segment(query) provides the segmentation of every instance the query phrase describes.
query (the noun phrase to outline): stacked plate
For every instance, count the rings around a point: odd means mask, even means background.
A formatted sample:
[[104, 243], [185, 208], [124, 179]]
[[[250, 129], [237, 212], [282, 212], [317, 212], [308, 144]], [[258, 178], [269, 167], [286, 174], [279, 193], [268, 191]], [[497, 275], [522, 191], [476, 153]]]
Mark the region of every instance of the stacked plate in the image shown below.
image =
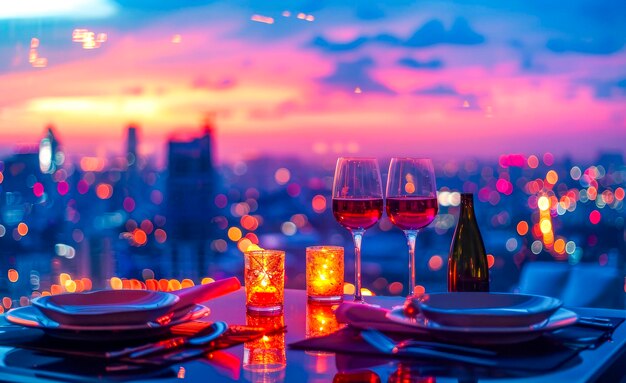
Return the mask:
[[555, 298], [533, 295], [497, 293], [441, 293], [439, 294], [427, 294], [410, 302], [419, 308], [419, 314], [415, 316], [406, 315], [404, 308], [396, 308], [387, 315], [390, 320], [424, 330], [438, 338], [457, 343], [484, 344], [482, 345], [516, 343], [534, 339], [547, 332], [575, 324], [578, 318], [575, 313], [562, 307], [562, 302]]
[[6, 314], [6, 319], [15, 324], [43, 330], [48, 335], [65, 339], [99, 341], [120, 341], [155, 337], [168, 331], [169, 327], [208, 316], [211, 311], [205, 306], [184, 302], [178, 295], [162, 292], [139, 290], [104, 290], [92, 292], [56, 295], [36, 298], [32, 301], [33, 305], [13, 309]]

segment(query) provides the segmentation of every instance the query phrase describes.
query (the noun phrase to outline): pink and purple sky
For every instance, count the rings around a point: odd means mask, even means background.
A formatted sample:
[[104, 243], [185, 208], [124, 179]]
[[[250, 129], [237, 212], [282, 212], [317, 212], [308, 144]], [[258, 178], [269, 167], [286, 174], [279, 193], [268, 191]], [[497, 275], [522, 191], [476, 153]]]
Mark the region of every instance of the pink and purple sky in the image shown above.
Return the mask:
[[[307, 158], [344, 155], [462, 157], [494, 157], [502, 153], [551, 153], [589, 159], [602, 150], [626, 151], [626, 2], [573, 0], [565, 7], [525, 1], [428, 1], [416, 3], [403, 0], [348, 2], [334, 0], [321, 2], [195, 1], [163, 6], [158, 2], [95, 0], [72, 0], [70, 8], [41, 10], [41, 0], [25, 0], [17, 7], [0, 10], [0, 93], [0, 152], [8, 152], [17, 143], [36, 143], [50, 122], [70, 155], [99, 155], [122, 152], [125, 128], [131, 121], [141, 126], [142, 153], [162, 156], [168, 136], [182, 132], [197, 132], [205, 114], [217, 112], [218, 158], [228, 161], [256, 154], [297, 155]], [[72, 31], [78, 27], [108, 36], [98, 49], [83, 49], [82, 43], [72, 42]], [[29, 61], [31, 38], [39, 38], [38, 57], [47, 58], [46, 67], [34, 67]]]

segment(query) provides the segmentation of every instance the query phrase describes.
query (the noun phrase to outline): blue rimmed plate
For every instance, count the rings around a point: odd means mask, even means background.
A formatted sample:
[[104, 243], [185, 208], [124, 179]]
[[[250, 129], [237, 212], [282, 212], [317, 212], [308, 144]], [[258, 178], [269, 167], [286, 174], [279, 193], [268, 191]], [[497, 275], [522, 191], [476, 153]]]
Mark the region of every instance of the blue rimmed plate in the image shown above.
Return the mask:
[[61, 324], [84, 326], [90, 325], [99, 326], [140, 324], [156, 320], [174, 310], [175, 306], [180, 300], [178, 296], [168, 293], [145, 290], [102, 290], [93, 292], [62, 294], [35, 298], [31, 303], [35, 306], [49, 318]]
[[465, 293], [442, 293], [426, 294], [418, 298], [414, 298], [421, 313], [426, 319], [445, 326], [476, 327], [511, 327], [530, 326], [545, 321], [563, 305], [559, 299], [545, 296], [521, 294], [473, 292]]
[[479, 345], [497, 345], [518, 343], [528, 341], [540, 337], [543, 333], [556, 330], [573, 325], [577, 322], [578, 318], [577, 314], [569, 310], [561, 308], [543, 321], [532, 325], [520, 326], [497, 326], [493, 327], [483, 326], [450, 326], [442, 325], [426, 318], [422, 315], [412, 318], [405, 316], [402, 308], [397, 308], [387, 313], [387, 318], [395, 322], [403, 324], [414, 329], [422, 330], [437, 338], [454, 343], [461, 343]]
[[158, 321], [150, 321], [139, 324], [105, 325], [71, 325], [58, 323], [41, 312], [36, 306], [25, 306], [10, 310], [6, 315], [6, 319], [12, 323], [30, 328], [40, 329], [49, 335], [57, 338], [86, 341], [111, 342], [144, 339], [156, 337], [165, 333], [173, 326], [200, 319], [210, 314], [210, 309], [201, 305], [196, 305], [172, 313], [163, 317]]

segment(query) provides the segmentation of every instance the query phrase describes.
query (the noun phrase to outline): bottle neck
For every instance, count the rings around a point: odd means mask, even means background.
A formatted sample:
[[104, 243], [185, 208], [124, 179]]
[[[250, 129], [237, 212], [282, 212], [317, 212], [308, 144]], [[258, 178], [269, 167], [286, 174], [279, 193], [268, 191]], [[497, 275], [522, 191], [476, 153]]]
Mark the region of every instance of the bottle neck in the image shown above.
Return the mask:
[[474, 211], [473, 194], [471, 193], [462, 193], [461, 196], [461, 206], [460, 215], [464, 217], [471, 218], [474, 216]]

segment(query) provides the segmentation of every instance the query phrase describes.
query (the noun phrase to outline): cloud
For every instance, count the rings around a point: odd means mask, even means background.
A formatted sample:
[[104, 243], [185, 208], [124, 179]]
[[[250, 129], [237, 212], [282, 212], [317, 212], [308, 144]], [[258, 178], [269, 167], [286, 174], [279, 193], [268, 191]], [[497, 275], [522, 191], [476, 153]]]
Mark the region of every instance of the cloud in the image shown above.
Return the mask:
[[414, 93], [418, 95], [441, 96], [456, 96], [460, 95], [459, 93], [453, 86], [445, 84], [438, 84], [431, 87], [420, 89], [414, 92]]
[[341, 88], [352, 93], [358, 87], [364, 92], [375, 92], [387, 94], [396, 94], [391, 89], [371, 78], [368, 72], [374, 65], [374, 61], [370, 58], [366, 57], [353, 62], [338, 62], [334, 72], [328, 76], [321, 79], [322, 82], [331, 86]]
[[412, 35], [405, 39], [389, 34], [380, 34], [372, 36], [360, 36], [350, 42], [342, 43], [335, 43], [319, 36], [313, 39], [310, 45], [317, 47], [329, 52], [339, 52], [350, 51], [358, 49], [366, 44], [375, 43], [390, 46], [402, 46], [412, 48], [420, 48], [443, 44], [454, 45], [474, 45], [481, 44], [485, 41], [485, 37], [472, 29], [467, 20], [461, 18], [457, 18], [452, 25], [450, 29], [446, 29], [442, 21], [435, 19], [428, 21], [415, 31]]
[[546, 46], [550, 51], [557, 53], [577, 53], [597, 55], [606, 55], [615, 53], [619, 51], [624, 47], [625, 41], [625, 36], [612, 35], [612, 36], [589, 38], [581, 39], [583, 38], [560, 39], [554, 38], [547, 41]]
[[397, 62], [399, 65], [414, 69], [426, 69], [431, 70], [440, 69], [444, 66], [443, 62], [439, 59], [434, 59], [426, 61], [419, 61], [411, 57], [402, 57]]
[[414, 95], [432, 97], [451, 97], [457, 100], [456, 107], [453, 109], [462, 110], [482, 110], [482, 109], [479, 103], [479, 97], [474, 94], [464, 93], [459, 92], [454, 86], [447, 84], [440, 83], [426, 88], [419, 89], [413, 92]]
[[344, 43], [334, 43], [327, 40], [323, 37], [319, 36], [314, 38], [310, 45], [320, 48], [326, 51], [332, 52], [336, 52], [351, 51], [357, 49], [367, 42], [369, 39], [365, 37], [360, 37], [350, 42]]
[[595, 91], [595, 97], [599, 99], [609, 99], [626, 96], [626, 78], [619, 80], [596, 80], [586, 81], [594, 87]]
[[404, 45], [411, 47], [425, 47], [439, 44], [462, 45], [474, 45], [483, 43], [485, 40], [484, 36], [474, 31], [466, 20], [462, 18], [457, 18], [453, 24], [450, 30], [446, 30], [442, 22], [436, 19], [430, 21], [426, 23], [420, 28], [414, 32], [412, 36], [405, 41]]

